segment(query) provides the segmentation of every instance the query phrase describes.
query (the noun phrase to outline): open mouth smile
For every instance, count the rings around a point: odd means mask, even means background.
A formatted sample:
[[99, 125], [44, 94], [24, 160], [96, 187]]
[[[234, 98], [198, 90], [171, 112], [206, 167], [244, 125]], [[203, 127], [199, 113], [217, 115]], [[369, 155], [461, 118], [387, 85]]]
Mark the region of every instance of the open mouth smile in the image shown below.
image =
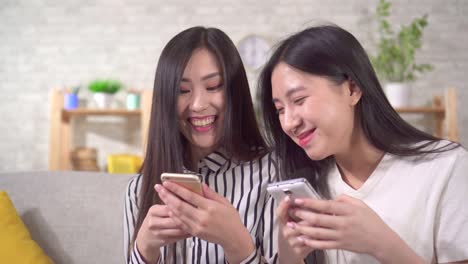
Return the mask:
[[215, 119], [216, 121], [216, 116], [214, 115], [210, 116], [200, 117], [192, 117], [188, 119], [189, 123], [191, 124], [193, 129], [199, 132], [206, 132], [210, 130], [214, 127]]

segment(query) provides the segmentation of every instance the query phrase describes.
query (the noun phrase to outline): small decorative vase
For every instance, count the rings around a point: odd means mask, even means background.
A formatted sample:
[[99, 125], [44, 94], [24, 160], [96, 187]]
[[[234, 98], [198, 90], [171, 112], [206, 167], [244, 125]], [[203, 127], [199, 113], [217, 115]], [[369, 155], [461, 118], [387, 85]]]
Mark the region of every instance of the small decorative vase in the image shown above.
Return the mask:
[[113, 98], [113, 94], [105, 93], [94, 93], [93, 97], [96, 103], [97, 107], [101, 109], [105, 109], [110, 108]]
[[65, 110], [69, 110], [76, 109], [78, 106], [78, 102], [79, 102], [77, 94], [73, 93], [67, 93], [65, 94], [64, 95], [64, 108]]
[[134, 93], [128, 93], [126, 99], [126, 106], [128, 110], [135, 110], [140, 108], [140, 94]]
[[408, 86], [404, 83], [387, 83], [384, 87], [384, 88], [387, 98], [392, 106], [395, 108], [404, 107], [409, 107], [410, 90]]

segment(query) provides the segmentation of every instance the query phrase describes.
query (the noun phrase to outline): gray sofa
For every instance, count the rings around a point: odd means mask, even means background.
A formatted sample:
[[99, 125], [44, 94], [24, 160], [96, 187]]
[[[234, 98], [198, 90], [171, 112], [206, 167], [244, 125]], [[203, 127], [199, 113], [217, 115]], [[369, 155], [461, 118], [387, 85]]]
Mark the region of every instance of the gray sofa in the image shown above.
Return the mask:
[[34, 239], [51, 258], [58, 264], [91, 263], [124, 263], [123, 244], [123, 211], [125, 187], [132, 175], [125, 175], [83, 172], [68, 172], [34, 172], [0, 173], [0, 190], [6, 190]]

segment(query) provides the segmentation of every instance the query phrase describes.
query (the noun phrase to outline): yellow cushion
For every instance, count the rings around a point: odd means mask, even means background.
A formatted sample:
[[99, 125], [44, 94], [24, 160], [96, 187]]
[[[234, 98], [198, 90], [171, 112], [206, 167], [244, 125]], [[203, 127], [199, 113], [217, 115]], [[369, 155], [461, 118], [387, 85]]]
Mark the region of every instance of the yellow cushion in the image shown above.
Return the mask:
[[7, 263], [24, 264], [28, 263], [43, 264], [53, 263], [52, 261], [32, 239], [29, 232], [16, 211], [16, 210], [6, 192], [0, 190], [0, 263]]
[[139, 171], [143, 161], [141, 157], [136, 155], [126, 154], [112, 154], [107, 156], [108, 170], [109, 173], [124, 174], [131, 174], [138, 173], [138, 170]]

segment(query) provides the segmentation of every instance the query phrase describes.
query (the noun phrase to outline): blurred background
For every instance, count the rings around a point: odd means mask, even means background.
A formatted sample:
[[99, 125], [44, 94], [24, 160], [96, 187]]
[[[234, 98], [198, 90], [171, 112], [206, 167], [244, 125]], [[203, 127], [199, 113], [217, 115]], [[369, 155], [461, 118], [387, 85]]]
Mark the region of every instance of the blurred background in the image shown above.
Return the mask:
[[[87, 0], [0, 0], [0, 142], [0, 171], [48, 170], [50, 166], [50, 155], [71, 155], [67, 153], [51, 153], [51, 148], [54, 122], [61, 122], [61, 117], [53, 121], [54, 112], [53, 91], [75, 92], [79, 99], [79, 108], [94, 108], [98, 106], [87, 86], [96, 79], [118, 80], [121, 86], [109, 108], [114, 109], [128, 109], [128, 95], [135, 91], [140, 92], [153, 86], [155, 69], [160, 52], [169, 39], [182, 30], [197, 25], [217, 27], [225, 31], [238, 47], [249, 35], [263, 40], [263, 45], [254, 39], [246, 44], [253, 49], [269, 50], [274, 43], [286, 36], [308, 26], [330, 21], [352, 32], [370, 54], [375, 54], [378, 42], [378, 23], [375, 16], [378, 0], [328, 1], [304, 0], [240, 0], [236, 1], [214, 0], [185, 1], [104, 0], [91, 1]], [[416, 60], [420, 63], [430, 63], [434, 70], [420, 75], [416, 80], [408, 84], [410, 92], [409, 103], [412, 107], [430, 106], [435, 95], [444, 96], [446, 87], [456, 87], [457, 119], [460, 143], [468, 145], [468, 92], [466, 78], [468, 67], [468, 53], [466, 49], [468, 41], [468, 1], [458, 0], [439, 1], [435, 0], [391, 0], [391, 13], [388, 19], [396, 29], [401, 25], [410, 23], [414, 18], [427, 14], [428, 25], [424, 30], [421, 49], [417, 51]], [[79, 115], [68, 117], [70, 136], [68, 144], [70, 152], [80, 147], [95, 149], [90, 155], [95, 157], [98, 169], [105, 170], [108, 166], [109, 154], [121, 153], [142, 156], [142, 113], [122, 114], [111, 111], [109, 115]], [[433, 125], [426, 115], [404, 115], [411, 122], [430, 133]], [[248, 74], [254, 96], [258, 69], [248, 66]]]

